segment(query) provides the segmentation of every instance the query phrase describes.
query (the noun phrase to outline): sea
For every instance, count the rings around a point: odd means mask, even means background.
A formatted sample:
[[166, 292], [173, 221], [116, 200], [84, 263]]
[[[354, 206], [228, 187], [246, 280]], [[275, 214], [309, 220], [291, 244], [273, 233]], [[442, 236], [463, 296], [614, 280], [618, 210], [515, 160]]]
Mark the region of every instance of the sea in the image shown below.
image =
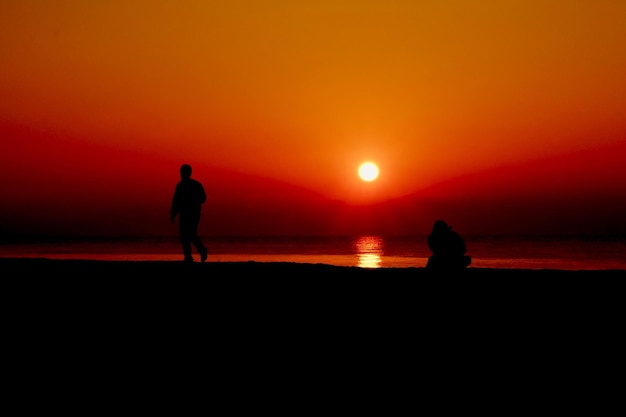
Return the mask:
[[[203, 239], [209, 251], [208, 262], [288, 262], [322, 264], [368, 268], [390, 268], [425, 267], [429, 254], [425, 236], [400, 236], [386, 237], [374, 235], [359, 236], [311, 237], [207, 237]], [[466, 236], [467, 255], [473, 257], [470, 267], [485, 268], [588, 270], [626, 270], [626, 237], [544, 237]], [[120, 238], [93, 238], [35, 239], [0, 242], [0, 258], [32, 258], [145, 261], [153, 260], [182, 261], [182, 251], [177, 237], [162, 237]], [[194, 254], [195, 260], [199, 262], [199, 254]]]

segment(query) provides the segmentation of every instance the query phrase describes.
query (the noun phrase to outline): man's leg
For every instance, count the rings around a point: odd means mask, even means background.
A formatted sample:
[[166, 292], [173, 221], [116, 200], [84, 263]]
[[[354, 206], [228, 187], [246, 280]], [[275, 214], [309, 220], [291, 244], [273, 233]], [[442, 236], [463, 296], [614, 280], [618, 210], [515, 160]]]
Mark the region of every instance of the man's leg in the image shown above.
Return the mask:
[[192, 238], [192, 242], [196, 248], [201, 257], [201, 262], [205, 262], [208, 256], [208, 250], [197, 235], [196, 235]]
[[[201, 261], [205, 262], [208, 256], [208, 251], [198, 236], [199, 218], [190, 219], [186, 224], [186, 230], [188, 239], [188, 243], [193, 244], [200, 255]], [[191, 252], [191, 248], [189, 248], [189, 252]]]
[[201, 257], [201, 262], [205, 262], [208, 256], [208, 250], [199, 237], [197, 233], [197, 224], [194, 228], [193, 233], [190, 238], [191, 241], [197, 250]]
[[184, 259], [185, 262], [193, 262], [193, 259], [191, 251], [191, 239], [190, 234], [188, 228], [185, 228], [185, 226], [183, 223], [180, 228], [180, 240], [183, 251]]

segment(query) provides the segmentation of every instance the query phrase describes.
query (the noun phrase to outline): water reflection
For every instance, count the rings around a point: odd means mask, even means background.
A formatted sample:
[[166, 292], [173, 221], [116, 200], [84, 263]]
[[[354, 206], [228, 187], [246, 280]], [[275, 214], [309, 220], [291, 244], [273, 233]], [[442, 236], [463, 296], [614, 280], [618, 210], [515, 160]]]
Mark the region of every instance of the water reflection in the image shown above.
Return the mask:
[[358, 266], [364, 268], [379, 268], [382, 262], [383, 248], [383, 238], [376, 236], [362, 236], [355, 239], [353, 243], [353, 247], [358, 259]]

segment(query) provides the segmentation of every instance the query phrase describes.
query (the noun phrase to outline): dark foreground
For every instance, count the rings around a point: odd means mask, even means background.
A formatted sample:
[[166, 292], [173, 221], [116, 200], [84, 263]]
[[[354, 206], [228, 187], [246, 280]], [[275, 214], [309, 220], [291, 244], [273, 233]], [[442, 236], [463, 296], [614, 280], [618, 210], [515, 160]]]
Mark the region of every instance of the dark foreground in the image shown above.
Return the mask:
[[16, 318], [31, 315], [43, 320], [60, 315], [71, 321], [86, 321], [82, 328], [91, 328], [93, 323], [114, 321], [120, 327], [137, 329], [157, 324], [206, 333], [223, 327], [235, 332], [251, 328], [264, 332], [277, 326], [287, 333], [319, 325], [318, 331], [349, 332], [356, 328], [377, 328], [414, 336], [427, 327], [447, 332], [460, 326], [467, 332], [483, 326], [493, 327], [493, 334], [511, 330], [523, 322], [530, 329], [557, 332], [567, 326], [601, 328], [610, 326], [626, 315], [626, 270], [583, 271], [496, 269], [469, 268], [455, 274], [433, 274], [423, 268], [388, 268], [370, 269], [303, 263], [215, 262], [187, 264], [175, 261], [118, 261], [27, 259], [0, 259], [2, 294]]
[[186, 307], [229, 304], [268, 306], [289, 303], [296, 307], [307, 305], [318, 307], [325, 304], [385, 306], [393, 308], [406, 308], [430, 304], [439, 305], [454, 303], [478, 306], [482, 303], [525, 303], [549, 302], [555, 305], [564, 302], [598, 303], [608, 298], [622, 298], [626, 283], [626, 270], [548, 270], [471, 268], [455, 273], [434, 273], [423, 268], [383, 268], [373, 269], [315, 264], [280, 262], [214, 262], [187, 264], [175, 261], [128, 261], [56, 260], [41, 258], [0, 259], [3, 285], [13, 285], [34, 295], [39, 293], [49, 299], [88, 300], [127, 301], [139, 304], [152, 302], [170, 304], [180, 303]]
[[[86, 391], [93, 392], [93, 381], [111, 381], [136, 396], [137, 381], [163, 383], [166, 388], [199, 378], [216, 384], [220, 395], [240, 394], [242, 383], [258, 390], [277, 378], [282, 381], [280, 402], [285, 391], [310, 392], [303, 384], [318, 380], [309, 402], [318, 400], [320, 386], [343, 397], [348, 384], [374, 386], [373, 399], [389, 384], [395, 396], [406, 394], [413, 402], [417, 381], [422, 381], [441, 405], [449, 398], [449, 383], [481, 388], [479, 397], [468, 395], [470, 401], [485, 395], [485, 381], [490, 381], [485, 405], [516, 392], [523, 397], [510, 402], [527, 404], [528, 384], [518, 390], [510, 388], [519, 381], [532, 381], [532, 390], [546, 392], [551, 399], [554, 388], [570, 381], [610, 381], [596, 369], [614, 369], [623, 355], [623, 319], [626, 315], [626, 271], [590, 271], [471, 269], [453, 275], [431, 274], [422, 268], [365, 269], [314, 264], [239, 262], [192, 264], [168, 261], [111, 261], [23, 259], [0, 259], [5, 358], [19, 366], [10, 380], [36, 381], [47, 388], [58, 385], [58, 376], [69, 375]], [[383, 408], [387, 413], [390, 401], [384, 401]]]

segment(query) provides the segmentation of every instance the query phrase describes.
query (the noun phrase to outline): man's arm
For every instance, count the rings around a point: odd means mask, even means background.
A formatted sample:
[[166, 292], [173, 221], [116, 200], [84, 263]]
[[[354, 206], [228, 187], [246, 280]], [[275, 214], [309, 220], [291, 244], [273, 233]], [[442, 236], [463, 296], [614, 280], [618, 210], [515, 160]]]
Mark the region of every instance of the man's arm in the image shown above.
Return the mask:
[[204, 188], [202, 184], [198, 182], [199, 186], [200, 194], [199, 192], [200, 201], [203, 205], [206, 202], [207, 196]]

